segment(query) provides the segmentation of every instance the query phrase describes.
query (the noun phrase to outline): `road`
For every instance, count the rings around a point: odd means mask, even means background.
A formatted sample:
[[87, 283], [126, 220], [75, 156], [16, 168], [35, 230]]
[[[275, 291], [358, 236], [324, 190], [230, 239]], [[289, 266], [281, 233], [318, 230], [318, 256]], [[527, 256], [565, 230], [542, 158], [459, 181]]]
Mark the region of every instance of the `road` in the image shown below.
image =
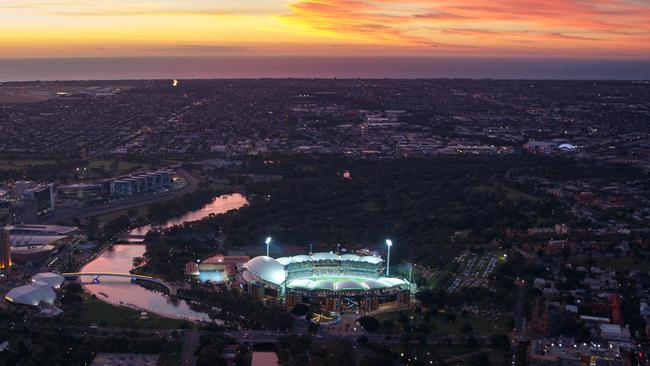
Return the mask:
[[182, 352], [182, 358], [181, 365], [186, 366], [194, 366], [196, 362], [195, 351], [197, 350], [200, 340], [201, 333], [197, 331], [189, 331], [185, 334]]
[[525, 294], [524, 291], [524, 285], [520, 280], [516, 283], [517, 287], [517, 297], [514, 315], [515, 325], [515, 333], [516, 331], [515, 340], [518, 341], [525, 340], [526, 336], [524, 309]]
[[176, 190], [157, 194], [131, 198], [102, 204], [76, 208], [62, 208], [55, 210], [55, 212], [44, 219], [44, 223], [69, 223], [76, 219], [81, 219], [89, 217], [102, 215], [117, 211], [158, 203], [174, 199], [186, 194], [194, 192], [199, 189], [198, 180], [182, 168], [178, 168], [175, 172], [185, 180], [186, 185]]

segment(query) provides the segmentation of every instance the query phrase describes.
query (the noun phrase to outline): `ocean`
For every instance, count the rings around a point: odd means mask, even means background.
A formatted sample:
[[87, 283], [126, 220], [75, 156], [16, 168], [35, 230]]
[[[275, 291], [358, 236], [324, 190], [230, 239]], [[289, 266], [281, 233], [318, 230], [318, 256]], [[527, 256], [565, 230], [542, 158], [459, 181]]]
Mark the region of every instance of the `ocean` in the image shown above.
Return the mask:
[[440, 57], [436, 58], [396, 57], [132, 57], [114, 58], [58, 58], [0, 59], [0, 81], [71, 80], [167, 79], [255, 78], [403, 78], [407, 79], [428, 78], [516, 79], [624, 80], [650, 80], [650, 60], [559, 59], [543, 58], [480, 58]]

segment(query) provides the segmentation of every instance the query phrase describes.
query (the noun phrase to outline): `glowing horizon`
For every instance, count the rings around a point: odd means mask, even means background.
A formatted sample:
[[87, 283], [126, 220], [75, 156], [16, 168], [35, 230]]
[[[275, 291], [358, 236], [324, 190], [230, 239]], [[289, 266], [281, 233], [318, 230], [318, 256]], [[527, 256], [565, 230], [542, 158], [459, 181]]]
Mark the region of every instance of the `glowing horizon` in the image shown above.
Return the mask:
[[190, 0], [152, 0], [138, 1], [116, 0], [0, 0], [0, 58], [47, 57], [198, 56], [238, 55], [281, 56], [462, 56], [628, 58], [633, 59], [650, 58], [650, 2], [639, 0], [404, 0], [399, 1], [379, 0], [249, 0], [242, 4], [238, 2]]

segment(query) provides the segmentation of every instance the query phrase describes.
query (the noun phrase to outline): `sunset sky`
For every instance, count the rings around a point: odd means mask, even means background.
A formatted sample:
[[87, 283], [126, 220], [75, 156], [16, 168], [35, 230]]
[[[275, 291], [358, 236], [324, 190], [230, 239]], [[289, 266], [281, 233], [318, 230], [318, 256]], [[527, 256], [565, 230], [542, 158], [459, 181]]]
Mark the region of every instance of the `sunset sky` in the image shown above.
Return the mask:
[[650, 58], [650, 0], [229, 0], [0, 0], [0, 58], [46, 57], [183, 56], [264, 55], [331, 56], [518, 56], [613, 58]]

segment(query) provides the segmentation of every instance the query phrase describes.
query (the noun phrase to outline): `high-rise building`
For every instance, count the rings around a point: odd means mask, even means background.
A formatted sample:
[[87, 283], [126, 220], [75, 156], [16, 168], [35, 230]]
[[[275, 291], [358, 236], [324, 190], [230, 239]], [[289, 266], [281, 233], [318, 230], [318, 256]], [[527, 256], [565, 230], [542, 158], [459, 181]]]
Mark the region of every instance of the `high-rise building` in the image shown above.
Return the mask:
[[12, 263], [11, 260], [11, 250], [10, 235], [8, 231], [0, 229], [0, 269], [9, 269]]

